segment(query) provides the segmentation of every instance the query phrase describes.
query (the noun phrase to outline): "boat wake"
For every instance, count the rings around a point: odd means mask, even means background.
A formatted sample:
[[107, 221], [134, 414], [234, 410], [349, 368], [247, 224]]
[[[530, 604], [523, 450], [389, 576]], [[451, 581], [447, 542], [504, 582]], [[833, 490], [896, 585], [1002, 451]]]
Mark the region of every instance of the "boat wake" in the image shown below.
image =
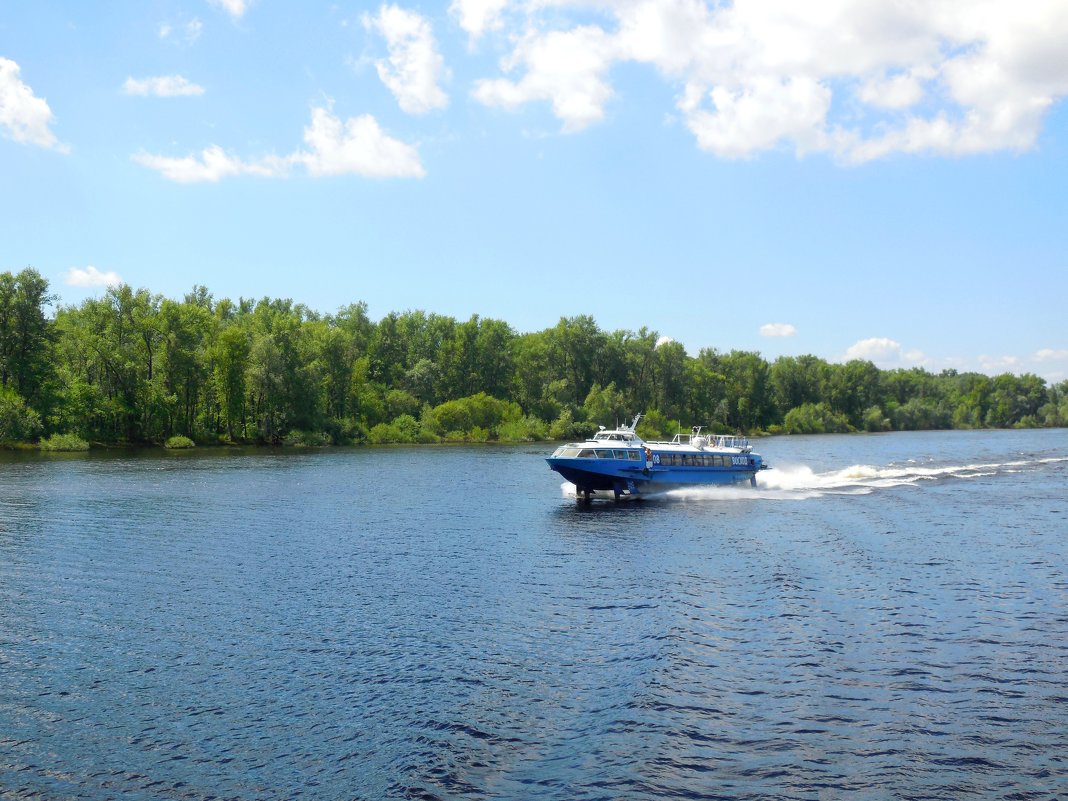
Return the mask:
[[[747, 485], [685, 487], [647, 494], [643, 497], [682, 500], [802, 500], [832, 495], [866, 495], [882, 489], [919, 485], [925, 482], [953, 479], [971, 479], [1034, 470], [1050, 464], [1068, 462], [1068, 456], [1037, 459], [1020, 459], [1011, 461], [938, 466], [922, 466], [918, 464], [892, 464], [885, 467], [857, 464], [839, 470], [816, 472], [806, 465], [783, 465], [760, 472], [757, 476], [757, 486], [755, 490]], [[564, 481], [560, 488], [564, 497], [575, 498], [574, 485]]]

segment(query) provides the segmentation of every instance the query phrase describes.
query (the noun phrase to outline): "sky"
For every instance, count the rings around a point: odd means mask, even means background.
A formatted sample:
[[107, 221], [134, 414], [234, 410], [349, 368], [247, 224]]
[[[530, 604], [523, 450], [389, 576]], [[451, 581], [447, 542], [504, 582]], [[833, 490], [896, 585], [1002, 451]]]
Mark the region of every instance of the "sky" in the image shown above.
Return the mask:
[[363, 300], [373, 319], [414, 308], [467, 320], [472, 314], [506, 320], [519, 332], [543, 330], [565, 316], [590, 314], [604, 330], [649, 328], [697, 353], [702, 348], [757, 350], [767, 358], [810, 353], [835, 362], [864, 357], [881, 366], [1037, 374], [1054, 383], [1068, 377], [1068, 0], [721, 0], [455, 0], [436, 4], [245, 0], [136, 0], [101, 3], [6, 0], [0, 6], [0, 272], [37, 268], [62, 304], [77, 304], [119, 282], [177, 299], [201, 284], [218, 299], [283, 297], [324, 313]]

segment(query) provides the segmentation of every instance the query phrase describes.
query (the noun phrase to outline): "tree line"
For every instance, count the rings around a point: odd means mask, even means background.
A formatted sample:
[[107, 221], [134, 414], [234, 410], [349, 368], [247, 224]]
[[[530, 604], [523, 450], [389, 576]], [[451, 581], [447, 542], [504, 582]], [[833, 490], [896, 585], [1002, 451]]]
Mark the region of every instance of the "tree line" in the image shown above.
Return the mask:
[[0, 442], [30, 442], [60, 434], [102, 444], [148, 444], [181, 437], [202, 443], [320, 444], [557, 439], [574, 438], [645, 412], [641, 433], [646, 437], [668, 436], [692, 422], [720, 432], [803, 433], [961, 428], [1062, 426], [1068, 424], [1068, 381], [1050, 386], [1039, 376], [944, 371], [935, 375], [921, 368], [882, 370], [862, 359], [840, 364], [809, 355], [765, 360], [758, 352], [704, 348], [695, 356], [651, 329], [604, 331], [590, 315], [562, 318], [553, 328], [520, 334], [504, 321], [473, 316], [465, 321], [422, 311], [393, 312], [374, 323], [361, 302], [324, 315], [288, 299], [216, 299], [201, 285], [178, 301], [125, 285], [110, 288], [100, 297], [54, 308], [47, 281], [32, 269], [0, 275]]

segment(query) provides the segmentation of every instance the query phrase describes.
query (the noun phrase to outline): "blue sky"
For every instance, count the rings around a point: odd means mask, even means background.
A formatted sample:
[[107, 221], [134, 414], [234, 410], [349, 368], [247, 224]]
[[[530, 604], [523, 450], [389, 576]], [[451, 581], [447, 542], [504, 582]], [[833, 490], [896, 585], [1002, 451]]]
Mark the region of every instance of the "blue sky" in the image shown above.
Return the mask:
[[881, 0], [772, 0], [711, 4], [690, 0], [576, 2], [468, 0], [437, 4], [186, 0], [97, 3], [5, 0], [0, 21], [0, 270], [39, 269], [64, 303], [76, 303], [118, 280], [175, 298], [202, 283], [217, 297], [288, 297], [325, 313], [362, 299], [373, 316], [419, 308], [464, 319], [475, 313], [508, 321], [519, 331], [541, 330], [565, 315], [592, 314], [604, 329], [651, 327], [688, 348], [757, 349], [767, 357], [812, 353], [831, 360], [869, 358], [882, 367], [1034, 372], [1054, 382], [1068, 378], [1068, 107], [1068, 1], [946, 0], [913, 5]]

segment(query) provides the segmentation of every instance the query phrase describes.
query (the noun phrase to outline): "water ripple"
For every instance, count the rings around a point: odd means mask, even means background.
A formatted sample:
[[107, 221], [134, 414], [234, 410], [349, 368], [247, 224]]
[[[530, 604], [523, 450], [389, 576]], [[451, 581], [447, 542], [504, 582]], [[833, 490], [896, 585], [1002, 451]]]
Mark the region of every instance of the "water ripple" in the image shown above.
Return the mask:
[[[1068, 783], [1068, 514], [1063, 502], [1068, 436], [1055, 432], [975, 432], [971, 434], [774, 440], [761, 449], [779, 465], [790, 461], [771, 446], [841, 448], [833, 462], [794, 473], [794, 486], [725, 495], [698, 491], [647, 503], [583, 509], [562, 501], [538, 453], [522, 448], [344, 451], [315, 454], [193, 454], [181, 459], [132, 455], [50, 460], [16, 453], [0, 466], [0, 798], [97, 799], [572, 799], [1055, 798]], [[910, 465], [905, 451], [946, 454]]]

